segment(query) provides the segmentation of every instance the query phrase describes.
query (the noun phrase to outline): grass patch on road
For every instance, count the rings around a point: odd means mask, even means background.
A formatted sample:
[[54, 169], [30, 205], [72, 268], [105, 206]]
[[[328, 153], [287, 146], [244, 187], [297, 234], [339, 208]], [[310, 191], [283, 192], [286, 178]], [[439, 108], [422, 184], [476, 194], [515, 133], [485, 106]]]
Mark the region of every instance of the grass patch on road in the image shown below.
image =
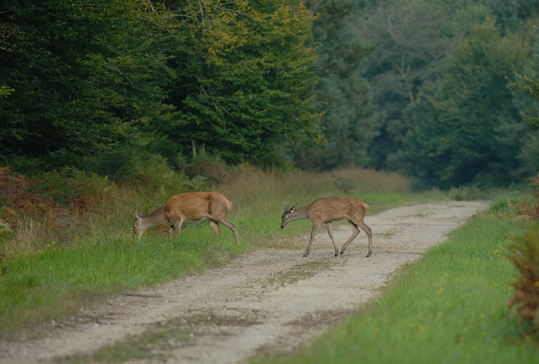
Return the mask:
[[332, 266], [338, 263], [333, 260], [325, 260], [321, 261], [313, 261], [305, 263], [292, 266], [289, 270], [280, 272], [275, 275], [268, 280], [268, 285], [273, 286], [282, 287], [293, 284], [301, 280], [307, 279], [313, 277], [317, 273], [321, 271], [329, 270], [331, 266]]
[[441, 363], [537, 363], [537, 341], [526, 333], [525, 325], [521, 325], [514, 309], [507, 313], [507, 304], [514, 291], [510, 284], [515, 278], [516, 271], [507, 257], [507, 248], [516, 236], [521, 236], [525, 224], [520, 220], [497, 217], [495, 213], [488, 212], [472, 219], [463, 227], [451, 233], [448, 241], [429, 250], [418, 264], [410, 266], [387, 287], [380, 299], [372, 303], [362, 311], [330, 330], [307, 348], [298, 353], [265, 359], [255, 358], [250, 361], [254, 364], [345, 363], [426, 363], [434, 361]]

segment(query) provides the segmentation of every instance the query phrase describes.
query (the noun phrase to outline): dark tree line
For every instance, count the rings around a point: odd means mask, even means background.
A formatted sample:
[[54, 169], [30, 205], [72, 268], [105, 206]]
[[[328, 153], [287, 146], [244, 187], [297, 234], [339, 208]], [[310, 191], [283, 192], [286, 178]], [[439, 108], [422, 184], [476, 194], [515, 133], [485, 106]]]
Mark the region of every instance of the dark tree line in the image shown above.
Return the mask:
[[163, 157], [175, 168], [202, 149], [232, 164], [247, 162], [263, 165], [293, 164], [301, 168], [318, 169], [359, 166], [398, 171], [415, 177], [420, 188], [467, 185], [485, 187], [505, 185], [522, 180], [539, 169], [539, 144], [537, 131], [531, 126], [536, 118], [536, 100], [539, 4], [533, 0], [460, 0], [452, 3], [438, 0], [235, 0], [224, 2], [213, 0], [27, 0], [6, 0], [0, 6], [0, 160], [21, 169], [48, 169], [66, 166], [113, 174], [123, 165], [148, 163]]
[[172, 160], [181, 155], [189, 155], [193, 145], [222, 156], [229, 163], [264, 160], [282, 145], [293, 145], [316, 137], [318, 118], [310, 102], [311, 68], [315, 55], [310, 40], [313, 15], [297, 0], [250, 1], [236, 0], [224, 3], [216, 0], [174, 1], [127, 0], [116, 1], [98, 0], [32, 0], [26, 1], [8, 0], [0, 7], [0, 116], [3, 120], [0, 135], [0, 154], [7, 163], [17, 158], [38, 160], [46, 166], [69, 165], [82, 157], [89, 163], [88, 156], [125, 155], [129, 150], [158, 152]]
[[[326, 35], [322, 49], [340, 60], [333, 64], [357, 65], [349, 60], [347, 52], [333, 50], [359, 43], [365, 52], [355, 58], [360, 73], [353, 74], [361, 81], [354, 83], [367, 85], [367, 93], [356, 92], [355, 96], [364, 104], [363, 111], [368, 110], [368, 116], [355, 113], [355, 120], [362, 120], [359, 134], [370, 139], [366, 145], [354, 141], [356, 147], [364, 153], [359, 165], [400, 172], [415, 177], [420, 188], [472, 185], [482, 188], [501, 186], [520, 181], [539, 170], [538, 133], [525, 122], [526, 115], [532, 115], [538, 101], [519, 93], [515, 85], [524, 84], [530, 90], [536, 79], [537, 65], [539, 5], [536, 1], [468, 0], [445, 2], [434, 0], [367, 0], [348, 3], [347, 15], [337, 15], [339, 27], [327, 27], [336, 11], [344, 6], [342, 1], [312, 1], [322, 12], [313, 29], [334, 29], [333, 36]], [[342, 117], [333, 118], [340, 105], [336, 102], [321, 119], [321, 127], [329, 126], [329, 130], [322, 130], [328, 141], [335, 132], [353, 124]], [[326, 144], [325, 161], [335, 157], [337, 166], [356, 164], [338, 155], [349, 146], [342, 138], [337, 144]], [[325, 106], [328, 95], [336, 94], [335, 87], [319, 96], [318, 103]], [[319, 61], [316, 74], [323, 80], [329, 68], [320, 67]], [[331, 67], [333, 81], [344, 73], [336, 67]], [[349, 114], [358, 103], [347, 102]], [[340, 83], [342, 87], [352, 78], [350, 73]], [[349, 32], [355, 35], [352, 39], [340, 36]]]

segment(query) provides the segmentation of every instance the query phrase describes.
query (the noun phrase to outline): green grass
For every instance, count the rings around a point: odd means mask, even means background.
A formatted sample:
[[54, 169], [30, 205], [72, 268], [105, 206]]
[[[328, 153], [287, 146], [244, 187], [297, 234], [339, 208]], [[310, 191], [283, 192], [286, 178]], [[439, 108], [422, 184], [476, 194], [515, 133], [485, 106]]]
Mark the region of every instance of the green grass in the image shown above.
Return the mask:
[[521, 234], [522, 222], [501, 219], [490, 213], [472, 219], [468, 224], [452, 233], [448, 241], [429, 250], [419, 263], [406, 267], [385, 290], [380, 298], [351, 318], [331, 329], [313, 344], [298, 353], [266, 359], [254, 358], [251, 363], [421, 363], [537, 363], [536, 340], [526, 334], [513, 310], [507, 313], [506, 306], [513, 292], [510, 282], [515, 279], [515, 270], [506, 257], [507, 247], [514, 237]]
[[205, 267], [218, 265], [247, 249], [247, 242], [236, 246], [231, 233], [224, 232], [218, 241], [213, 240], [213, 232], [209, 226], [189, 228], [182, 232], [180, 240], [169, 241], [168, 238], [153, 234], [137, 241], [130, 237], [111, 238], [103, 237], [92, 242], [85, 242], [72, 246], [58, 246], [53, 242], [48, 244], [39, 251], [18, 255], [7, 262], [7, 267], [0, 286], [0, 333], [4, 335], [16, 331], [30, 323], [59, 318], [77, 311], [81, 304], [126, 290], [130, 290], [199, 272]]

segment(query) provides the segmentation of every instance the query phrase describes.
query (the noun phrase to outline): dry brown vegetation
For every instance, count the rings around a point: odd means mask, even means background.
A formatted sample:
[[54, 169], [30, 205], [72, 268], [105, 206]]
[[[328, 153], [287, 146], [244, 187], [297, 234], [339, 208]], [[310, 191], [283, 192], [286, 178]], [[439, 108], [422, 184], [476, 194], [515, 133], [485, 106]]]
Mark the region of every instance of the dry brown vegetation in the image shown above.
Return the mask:
[[518, 270], [520, 274], [512, 284], [515, 289], [515, 292], [509, 303], [508, 308], [516, 305], [520, 316], [525, 320], [531, 323], [536, 331], [539, 331], [539, 317], [537, 317], [537, 313], [539, 306], [539, 231], [530, 230], [525, 233], [525, 236], [515, 239], [515, 244], [509, 247], [512, 254], [509, 257]]
[[530, 186], [530, 190], [529, 194], [531, 198], [527, 199], [523, 197], [521, 204], [519, 205], [519, 209], [522, 215], [523, 216], [530, 220], [539, 220], [539, 173], [537, 173], [537, 176], [529, 178]]
[[13, 249], [16, 244], [19, 248], [29, 248], [26, 244], [35, 239], [45, 231], [50, 231], [54, 229], [58, 217], [66, 212], [56, 204], [52, 198], [45, 198], [30, 190], [30, 186], [35, 185], [37, 181], [32, 180], [23, 175], [15, 173], [8, 167], [2, 166], [0, 169], [0, 258], [6, 255], [8, 251]]

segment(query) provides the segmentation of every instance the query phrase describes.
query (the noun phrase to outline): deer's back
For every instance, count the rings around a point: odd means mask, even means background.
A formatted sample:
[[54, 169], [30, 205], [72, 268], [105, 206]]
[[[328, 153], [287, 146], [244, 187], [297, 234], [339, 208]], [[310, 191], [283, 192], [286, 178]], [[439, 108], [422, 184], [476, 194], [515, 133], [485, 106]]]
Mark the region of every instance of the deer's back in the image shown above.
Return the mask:
[[307, 215], [311, 219], [326, 221], [332, 221], [342, 219], [350, 216], [365, 215], [366, 204], [362, 201], [354, 198], [338, 197], [333, 198], [321, 198], [313, 201], [310, 205]]
[[192, 192], [188, 193], [184, 193], [173, 196], [165, 203], [164, 213], [167, 220], [172, 221], [182, 219], [182, 218], [190, 220], [201, 220], [211, 216], [214, 216], [228, 213], [232, 207], [232, 203], [221, 194], [216, 192]]

